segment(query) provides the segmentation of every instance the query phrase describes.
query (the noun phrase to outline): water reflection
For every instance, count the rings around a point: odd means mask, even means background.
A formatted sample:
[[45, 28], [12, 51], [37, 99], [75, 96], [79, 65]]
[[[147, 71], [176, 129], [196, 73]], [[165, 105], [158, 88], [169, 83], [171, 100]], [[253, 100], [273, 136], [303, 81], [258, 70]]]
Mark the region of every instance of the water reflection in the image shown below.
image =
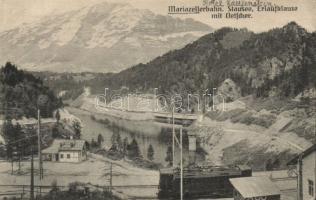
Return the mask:
[[[151, 143], [154, 149], [154, 162], [160, 163], [167, 166], [167, 162], [165, 160], [167, 153], [168, 146], [172, 146], [172, 130], [163, 126], [152, 121], [134, 121], [109, 117], [104, 116], [95, 114], [93, 115], [89, 112], [73, 108], [68, 110], [74, 115], [81, 119], [83, 124], [82, 133], [82, 138], [90, 142], [93, 138], [96, 142], [99, 134], [101, 134], [104, 138], [104, 143], [107, 148], [111, 147], [111, 139], [114, 129], [117, 129], [122, 139], [127, 138], [129, 143], [135, 138], [138, 144], [141, 153], [144, 158], [147, 158], [147, 154], [148, 148]], [[188, 140], [185, 130], [184, 132], [183, 137], [183, 141], [184, 149], [183, 147], [184, 160], [187, 161], [188, 149]], [[176, 155], [175, 162], [178, 163], [180, 156], [180, 149], [176, 146]], [[177, 131], [177, 136], [179, 139], [179, 131]]]

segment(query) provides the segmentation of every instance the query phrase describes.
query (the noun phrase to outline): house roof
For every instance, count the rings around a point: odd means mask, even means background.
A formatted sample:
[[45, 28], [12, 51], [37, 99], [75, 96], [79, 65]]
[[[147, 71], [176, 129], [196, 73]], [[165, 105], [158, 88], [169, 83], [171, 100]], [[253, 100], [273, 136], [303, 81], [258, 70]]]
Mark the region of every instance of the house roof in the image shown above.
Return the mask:
[[85, 144], [85, 141], [83, 140], [79, 140], [55, 139], [50, 147], [47, 148], [42, 151], [42, 153], [57, 153], [60, 151], [79, 151], [83, 149]]
[[260, 197], [265, 196], [280, 195], [280, 191], [278, 187], [267, 177], [261, 176], [257, 176], [259, 177], [252, 177], [234, 178], [230, 179], [230, 181], [236, 190], [245, 198]]
[[287, 163], [287, 165], [290, 165], [297, 164], [299, 156], [303, 156], [301, 157], [304, 158], [313, 152], [316, 151], [316, 144], [315, 144], [311, 146], [304, 151], [300, 154], [296, 156]]

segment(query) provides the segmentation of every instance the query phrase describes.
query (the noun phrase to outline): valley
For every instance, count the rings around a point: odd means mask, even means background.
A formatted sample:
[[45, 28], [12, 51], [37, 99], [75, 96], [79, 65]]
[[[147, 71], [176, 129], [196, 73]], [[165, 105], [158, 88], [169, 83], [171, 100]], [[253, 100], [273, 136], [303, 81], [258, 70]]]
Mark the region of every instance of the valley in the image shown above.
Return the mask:
[[[285, 169], [287, 163], [291, 158], [312, 145], [312, 142], [305, 138], [288, 129], [295, 120], [295, 116], [296, 110], [287, 110], [275, 115], [273, 111], [263, 109], [259, 111], [254, 110], [250, 107], [246, 109], [243, 106], [245, 101], [250, 99], [241, 98], [225, 105], [227, 110], [217, 113], [212, 111], [203, 116], [198, 118], [192, 125], [187, 128], [187, 133], [194, 133], [197, 138], [199, 146], [206, 152], [205, 160], [200, 160], [201, 163], [206, 162], [215, 165], [225, 165], [246, 164], [251, 166], [255, 170], [265, 170], [267, 162], [277, 163], [273, 169]], [[164, 160], [171, 136], [159, 141], [162, 127], [171, 127], [171, 125], [155, 122], [153, 117], [150, 111], [137, 113], [137, 111], [135, 117], [132, 112], [117, 111], [109, 109], [107, 110], [98, 110], [95, 106], [94, 95], [87, 95], [79, 97], [80, 101], [76, 100], [76, 108], [72, 107], [68, 107], [69, 112], [81, 119], [83, 124], [83, 137], [90, 142], [93, 134], [96, 140], [98, 132], [103, 133], [106, 141], [110, 141], [111, 133], [106, 124], [101, 125], [99, 121], [109, 120], [108, 124], [115, 123], [120, 127], [122, 136], [132, 140], [133, 136], [139, 142], [142, 155], [146, 157], [146, 150], [151, 143], [155, 150], [155, 161], [162, 164], [166, 164]], [[251, 124], [243, 122], [249, 115], [241, 114], [244, 112], [248, 112], [257, 117], [258, 123]], [[267, 121], [265, 116], [274, 117], [274, 121]], [[91, 133], [92, 127], [100, 127], [95, 132]], [[187, 153], [183, 160], [188, 160]], [[242, 108], [245, 110], [243, 112], [237, 110]], [[91, 116], [96, 119], [92, 121]], [[136, 107], [130, 109], [137, 110]], [[236, 115], [234, 112], [240, 113]], [[300, 112], [305, 112], [304, 109]], [[178, 157], [180, 152], [177, 152]], [[109, 142], [105, 142], [109, 145]]]
[[[283, 200], [294, 200], [301, 192], [301, 177], [312, 173], [303, 173], [303, 167], [305, 171], [316, 168], [302, 163], [315, 148], [316, 121], [316, 33], [309, 31], [295, 21], [287, 21], [269, 30], [258, 32], [245, 28], [223, 27], [216, 30], [196, 18], [180, 17], [158, 14], [151, 10], [135, 7], [126, 3], [100, 2], [80, 8], [54, 14], [0, 33], [0, 61], [3, 65], [0, 70], [0, 195], [43, 200], [72, 199], [152, 199], [177, 198], [182, 194], [190, 199], [229, 197], [237, 196], [238, 185], [247, 185], [253, 181], [260, 185], [256, 190], [266, 187]], [[251, 5], [239, 8], [229, 4], [226, 17], [238, 22], [252, 18], [252, 14], [235, 13], [241, 11], [253, 11]], [[315, 183], [307, 182], [310, 195], [315, 193]], [[173, 12], [182, 7], [175, 6], [165, 7]], [[34, 193], [43, 196], [34, 198]], [[316, 182], [315, 177], [307, 178]]]

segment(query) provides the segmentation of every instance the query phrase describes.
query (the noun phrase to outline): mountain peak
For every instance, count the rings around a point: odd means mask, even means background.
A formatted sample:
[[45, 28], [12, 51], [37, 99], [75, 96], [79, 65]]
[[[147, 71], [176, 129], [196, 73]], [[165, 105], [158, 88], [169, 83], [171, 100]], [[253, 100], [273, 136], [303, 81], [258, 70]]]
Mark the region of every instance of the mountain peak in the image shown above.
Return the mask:
[[211, 32], [212, 30], [209, 26], [200, 22], [193, 20], [176, 18], [169, 16], [158, 15], [148, 10], [135, 8], [128, 4], [112, 3], [104, 2], [46, 18], [35, 23], [22, 26], [5, 32], [0, 34], [0, 45], [5, 48], [0, 49], [0, 62], [5, 62], [11, 60], [20, 65], [32, 70], [46, 70], [79, 72], [86, 71], [109, 72], [116, 72], [131, 66], [142, 62], [146, 62], [171, 50], [180, 48], [206, 34]]

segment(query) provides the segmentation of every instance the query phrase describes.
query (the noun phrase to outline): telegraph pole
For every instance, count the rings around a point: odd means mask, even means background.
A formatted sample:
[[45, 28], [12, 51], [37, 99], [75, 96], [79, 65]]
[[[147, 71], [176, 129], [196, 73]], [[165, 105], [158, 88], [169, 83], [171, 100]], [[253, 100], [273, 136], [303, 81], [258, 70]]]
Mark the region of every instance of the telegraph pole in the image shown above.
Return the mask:
[[13, 170], [14, 172], [13, 167], [14, 169], [13, 159], [13, 155], [12, 153], [11, 160], [11, 175], [13, 175]]
[[175, 131], [174, 116], [174, 106], [173, 104], [172, 113], [172, 157], [173, 155], [172, 160], [172, 165], [174, 169], [175, 167]]
[[18, 143], [19, 147], [18, 145], [19, 150], [18, 153], [19, 159], [18, 157], [19, 161], [18, 166], [20, 168], [18, 169], [20, 173], [21, 171], [21, 153], [22, 155], [21, 150], [21, 145], [22, 144]]
[[302, 152], [299, 156], [298, 161], [298, 173], [297, 177], [298, 181], [298, 200], [303, 200], [303, 195], [302, 184], [303, 186], [302, 177]]
[[30, 200], [34, 200], [34, 160], [33, 155], [34, 151], [33, 150], [33, 146], [31, 146], [31, 176], [30, 191]]
[[41, 148], [41, 139], [40, 124], [41, 124], [40, 119], [40, 110], [39, 108], [37, 113], [38, 115], [38, 131], [37, 129], [38, 135], [38, 151], [39, 167], [39, 179], [42, 180], [43, 178], [43, 168], [42, 163], [43, 165], [42, 161]]
[[181, 148], [180, 157], [180, 196], [181, 198], [179, 199], [183, 200], [183, 150], [182, 135], [182, 127], [180, 127], [180, 150]]
[[[316, 145], [316, 117], [314, 120], [314, 140], [313, 145]], [[314, 167], [315, 165], [314, 174], [315, 172], [316, 173], [316, 156], [315, 154], [315, 160]], [[314, 180], [314, 185], [316, 182], [316, 174], [315, 174]], [[314, 188], [314, 197], [316, 194], [316, 192]]]
[[48, 101], [48, 97], [45, 95], [39, 95], [38, 100], [37, 98], [38, 114], [38, 148], [39, 164], [39, 174], [40, 180], [43, 179], [43, 166], [41, 151], [41, 141], [40, 124], [41, 124], [40, 119], [40, 110], [41, 106], [44, 106]]
[[172, 161], [173, 169], [175, 169], [175, 139], [177, 139], [177, 143], [180, 147], [180, 199], [183, 200], [183, 152], [182, 131], [182, 126], [180, 126], [180, 143], [179, 141], [176, 137], [175, 131], [174, 114], [174, 107], [173, 105], [172, 114], [172, 144], [173, 142], [172, 148], [173, 154]]
[[112, 176], [113, 178], [112, 171], [112, 162], [110, 162], [110, 192], [112, 195]]

